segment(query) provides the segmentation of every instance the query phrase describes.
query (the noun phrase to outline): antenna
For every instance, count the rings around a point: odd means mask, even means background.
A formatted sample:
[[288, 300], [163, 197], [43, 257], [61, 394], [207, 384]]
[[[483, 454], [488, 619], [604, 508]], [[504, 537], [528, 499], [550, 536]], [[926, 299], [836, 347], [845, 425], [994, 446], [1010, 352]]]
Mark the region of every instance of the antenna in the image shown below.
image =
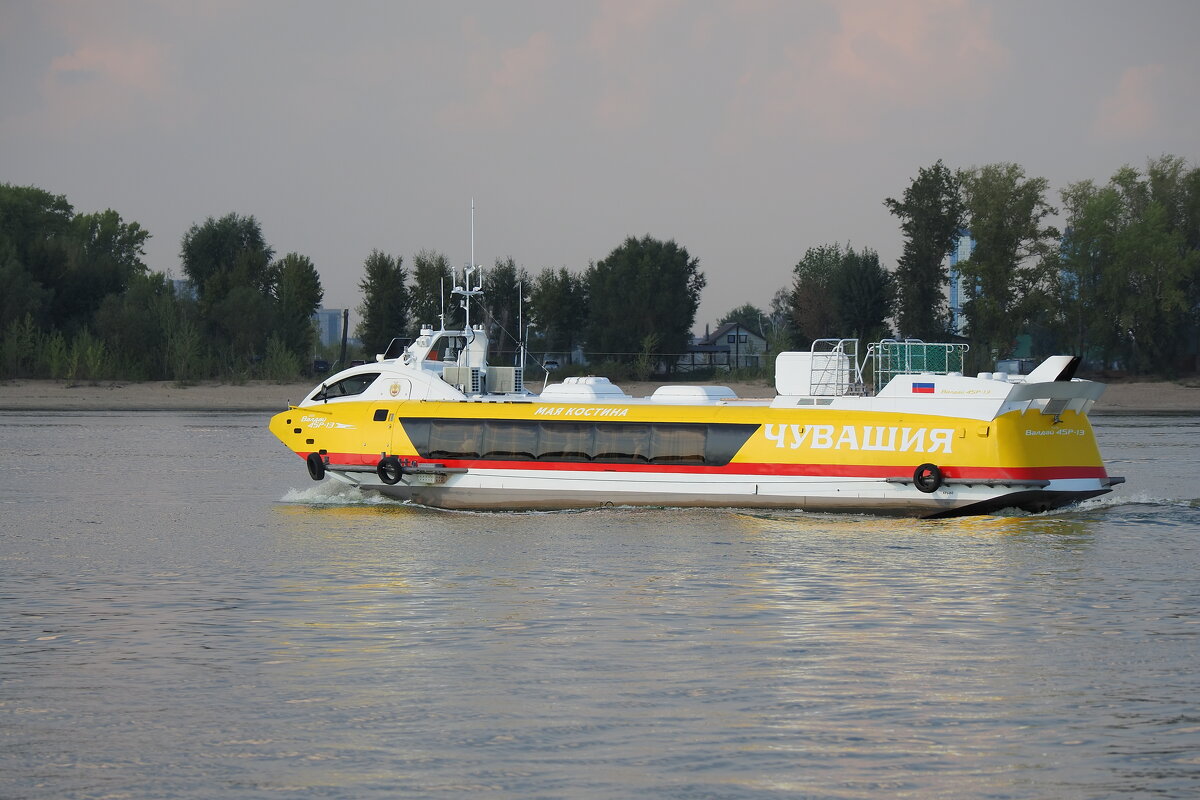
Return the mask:
[[522, 282], [518, 281], [518, 336], [520, 337], [518, 351], [515, 357], [519, 359], [516, 365], [523, 368], [526, 354], [526, 346], [527, 332], [524, 326], [523, 317], [523, 287]]
[[464, 270], [464, 281], [465, 289], [462, 293], [461, 305], [465, 313], [464, 320], [464, 329], [468, 332], [472, 330], [470, 322], [470, 311], [469, 300], [473, 293], [471, 280], [474, 270], [474, 266], [467, 266]]
[[[482, 294], [482, 269], [475, 265], [474, 226], [474, 198], [471, 202], [470, 231], [471, 241], [471, 262], [464, 267], [463, 286], [455, 286], [450, 294], [461, 296], [460, 305], [464, 310], [464, 329], [469, 341], [473, 341], [474, 337], [470, 321], [470, 298]], [[477, 281], [473, 286], [472, 275], [478, 273]]]
[[440, 329], [445, 330], [446, 326], [445, 295], [445, 279], [444, 275], [440, 279], [440, 290], [439, 294], [440, 306], [439, 320], [440, 322]]

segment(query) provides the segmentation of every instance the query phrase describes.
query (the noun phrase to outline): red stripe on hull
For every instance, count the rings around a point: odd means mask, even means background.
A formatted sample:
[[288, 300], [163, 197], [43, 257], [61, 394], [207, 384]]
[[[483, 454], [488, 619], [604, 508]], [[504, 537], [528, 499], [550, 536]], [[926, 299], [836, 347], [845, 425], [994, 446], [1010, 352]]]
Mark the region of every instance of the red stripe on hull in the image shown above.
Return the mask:
[[[458, 460], [424, 461], [416, 459], [419, 464], [439, 464], [452, 468], [576, 472], [622, 472], [632, 474], [647, 474], [748, 475], [880, 479], [912, 476], [904, 467], [859, 464], [855, 465], [754, 463], [732, 463], [719, 467], [682, 465], [486, 460]], [[986, 480], [1038, 480], [1107, 478], [1106, 469], [1098, 466], [1008, 467], [980, 467], [939, 465], [946, 478]], [[380, 461], [377, 456], [345, 453], [329, 453], [330, 464], [373, 467]], [[300, 458], [306, 458], [309, 453], [299, 453]]]

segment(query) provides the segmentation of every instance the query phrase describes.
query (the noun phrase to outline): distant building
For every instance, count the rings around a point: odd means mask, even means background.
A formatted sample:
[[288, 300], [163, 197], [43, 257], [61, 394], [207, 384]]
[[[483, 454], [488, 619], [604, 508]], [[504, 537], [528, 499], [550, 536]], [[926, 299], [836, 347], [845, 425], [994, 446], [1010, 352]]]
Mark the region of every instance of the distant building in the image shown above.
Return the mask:
[[322, 346], [329, 346], [340, 344], [343, 332], [344, 309], [331, 309], [321, 308], [314, 313], [313, 318], [319, 328], [319, 341]]
[[678, 361], [677, 369], [681, 372], [712, 368], [726, 371], [734, 369], [763, 367], [763, 357], [767, 352], [767, 343], [764, 337], [735, 322], [724, 325], [711, 334], [693, 341], [688, 350]]
[[961, 231], [949, 256], [949, 308], [951, 320], [951, 333], [958, 335], [964, 335], [966, 328], [966, 318], [964, 312], [965, 294], [962, 273], [958, 270], [958, 265], [968, 260], [973, 252], [976, 243], [968, 231]]
[[197, 294], [194, 286], [189, 280], [183, 279], [169, 279], [174, 294], [177, 298], [186, 299], [194, 301], [197, 300]]

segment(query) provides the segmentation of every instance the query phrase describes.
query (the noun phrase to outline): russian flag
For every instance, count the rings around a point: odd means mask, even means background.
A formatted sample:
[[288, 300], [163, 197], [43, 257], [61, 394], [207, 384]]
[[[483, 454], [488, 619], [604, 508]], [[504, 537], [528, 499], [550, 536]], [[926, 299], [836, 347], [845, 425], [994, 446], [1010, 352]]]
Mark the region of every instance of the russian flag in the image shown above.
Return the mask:
[[912, 385], [912, 393], [925, 393], [930, 394], [934, 393], [935, 384], [931, 382], [914, 382]]

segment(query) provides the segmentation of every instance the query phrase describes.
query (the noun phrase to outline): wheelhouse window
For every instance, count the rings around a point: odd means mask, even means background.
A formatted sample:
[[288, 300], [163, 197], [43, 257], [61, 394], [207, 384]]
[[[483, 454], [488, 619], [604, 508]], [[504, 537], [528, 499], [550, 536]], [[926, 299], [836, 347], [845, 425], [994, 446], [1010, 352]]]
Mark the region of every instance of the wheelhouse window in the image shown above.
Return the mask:
[[378, 379], [381, 373], [364, 373], [344, 378], [334, 383], [324, 386], [313, 395], [313, 400], [326, 401], [361, 395]]
[[433, 341], [430, 349], [425, 358], [431, 361], [456, 361], [461, 351], [466, 348], [467, 344], [465, 337], [455, 335], [443, 334]]

